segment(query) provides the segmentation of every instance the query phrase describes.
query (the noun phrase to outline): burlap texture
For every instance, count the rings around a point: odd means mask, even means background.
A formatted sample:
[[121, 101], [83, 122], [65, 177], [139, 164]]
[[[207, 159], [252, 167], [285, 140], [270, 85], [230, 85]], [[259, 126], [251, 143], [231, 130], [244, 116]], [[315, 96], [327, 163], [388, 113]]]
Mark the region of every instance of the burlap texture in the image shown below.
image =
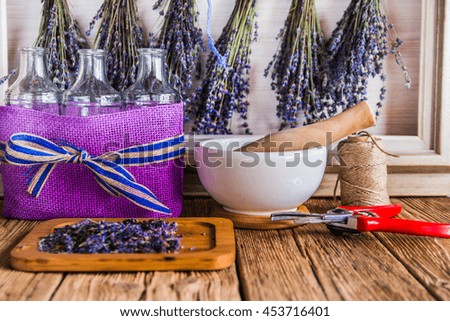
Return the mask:
[[[132, 146], [155, 141], [183, 134], [183, 110], [181, 104], [155, 106], [150, 108], [139, 108], [124, 112], [85, 117], [60, 116], [12, 106], [0, 107], [0, 140], [7, 141], [12, 134], [20, 132], [32, 133], [50, 139], [64, 139], [94, 156]], [[26, 192], [29, 167], [6, 165], [0, 166], [4, 189], [4, 200], [3, 217], [32, 220], [43, 220], [56, 218], [77, 217], [107, 218], [112, 217], [162, 217], [163, 215], [143, 209], [123, 197], [113, 197], [99, 186], [92, 174], [83, 164], [58, 164], [50, 176], [38, 198], [34, 198]], [[127, 167], [139, 183], [149, 188], [172, 212], [172, 216], [176, 217], [181, 214], [184, 164], [182, 158], [162, 163], [142, 166]]]

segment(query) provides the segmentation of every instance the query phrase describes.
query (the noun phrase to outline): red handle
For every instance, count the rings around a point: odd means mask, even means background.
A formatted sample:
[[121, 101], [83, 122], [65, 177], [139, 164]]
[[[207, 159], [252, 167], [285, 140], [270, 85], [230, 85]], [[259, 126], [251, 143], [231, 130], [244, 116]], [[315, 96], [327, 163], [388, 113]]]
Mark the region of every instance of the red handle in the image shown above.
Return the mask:
[[450, 224], [439, 223], [410, 220], [366, 217], [360, 216], [362, 217], [358, 217], [357, 226], [357, 231], [373, 231], [390, 232], [404, 234], [427, 236], [437, 237], [450, 238]]
[[337, 208], [341, 208], [353, 211], [357, 213], [363, 211], [376, 213], [378, 216], [383, 217], [393, 217], [399, 214], [402, 210], [402, 206], [397, 204], [393, 204], [389, 205], [367, 206], [340, 206]]

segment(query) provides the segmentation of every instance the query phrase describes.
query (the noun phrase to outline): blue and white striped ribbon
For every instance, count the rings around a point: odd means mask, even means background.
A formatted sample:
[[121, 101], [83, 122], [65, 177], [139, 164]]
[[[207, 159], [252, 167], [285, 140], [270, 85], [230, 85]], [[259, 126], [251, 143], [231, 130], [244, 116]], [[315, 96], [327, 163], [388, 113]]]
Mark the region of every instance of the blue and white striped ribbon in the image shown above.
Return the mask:
[[28, 181], [28, 191], [33, 197], [38, 197], [44, 185], [57, 163], [82, 163], [92, 171], [97, 182], [109, 193], [116, 196], [123, 196], [139, 206], [152, 211], [170, 215], [170, 209], [159, 201], [157, 197], [146, 187], [136, 182], [135, 178], [122, 166], [139, 166], [163, 162], [182, 157], [185, 151], [184, 144], [184, 136], [180, 135], [159, 141], [126, 148], [118, 151], [106, 153], [100, 156], [90, 156], [85, 149], [78, 148], [67, 142], [61, 142], [59, 145], [42, 137], [33, 134], [23, 133], [18, 133], [11, 136], [7, 143], [0, 142], [0, 162], [21, 166], [38, 166], [34, 174]]
[[5, 155], [6, 147], [6, 143], [0, 141], [0, 164], [2, 163], [6, 163]]

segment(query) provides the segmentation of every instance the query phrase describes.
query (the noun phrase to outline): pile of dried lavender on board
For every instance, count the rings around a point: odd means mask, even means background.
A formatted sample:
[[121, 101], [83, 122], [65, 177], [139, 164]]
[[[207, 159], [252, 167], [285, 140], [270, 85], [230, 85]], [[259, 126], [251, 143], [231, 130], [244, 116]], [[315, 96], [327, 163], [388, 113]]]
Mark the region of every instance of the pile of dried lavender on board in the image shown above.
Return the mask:
[[81, 32], [76, 21], [71, 14], [69, 6], [66, 0], [42, 0], [42, 13], [39, 31], [35, 46], [47, 48], [47, 59], [49, 75], [53, 82], [59, 89], [64, 90], [71, 86], [77, 74], [79, 65], [78, 56], [78, 50], [89, 47]]
[[176, 222], [171, 222], [160, 220], [152, 220], [138, 221], [134, 219], [127, 219], [120, 222], [115, 222], [95, 221], [87, 219], [71, 225], [55, 228], [53, 232], [47, 236], [40, 239], [38, 247], [39, 251], [54, 253], [72, 253], [85, 254], [108, 253], [168, 253], [177, 252], [180, 248], [181, 236], [177, 235], [178, 227]]

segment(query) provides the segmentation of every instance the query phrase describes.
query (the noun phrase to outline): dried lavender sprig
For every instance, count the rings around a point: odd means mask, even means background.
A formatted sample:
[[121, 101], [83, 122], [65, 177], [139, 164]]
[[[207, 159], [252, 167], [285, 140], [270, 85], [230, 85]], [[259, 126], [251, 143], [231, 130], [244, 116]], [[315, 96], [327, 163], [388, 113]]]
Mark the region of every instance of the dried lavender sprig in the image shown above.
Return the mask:
[[70, 87], [78, 70], [78, 49], [87, 48], [88, 45], [70, 11], [69, 5], [66, 0], [42, 0], [42, 13], [39, 31], [35, 46], [47, 48], [47, 59], [49, 74], [52, 80], [58, 88], [63, 90]]
[[[203, 39], [203, 34], [198, 22], [198, 14], [196, 0], [158, 0], [152, 9], [157, 10], [162, 6], [165, 12], [163, 25], [155, 42], [150, 40], [150, 47], [155, 47], [162, 48], [167, 50], [166, 60], [169, 73], [169, 81], [182, 96], [185, 102], [188, 98], [188, 91], [192, 84], [193, 75], [199, 79], [202, 70], [200, 57], [202, 51], [206, 50]], [[152, 33], [151, 37], [155, 37]]]
[[404, 75], [405, 81], [404, 85], [406, 89], [410, 89], [412, 85], [412, 80], [409, 74], [408, 68], [406, 66], [403, 61], [401, 53], [399, 49], [402, 44], [403, 46], [403, 40], [400, 39], [397, 34], [395, 30], [395, 28], [393, 24], [388, 25], [389, 37], [392, 39], [390, 53], [394, 55], [396, 63], [400, 66]]
[[138, 221], [134, 219], [127, 219], [120, 222], [115, 222], [95, 221], [86, 219], [71, 225], [56, 228], [52, 233], [47, 236], [40, 239], [38, 246], [39, 251], [54, 253], [80, 253], [84, 254], [107, 253], [162, 253], [175, 252], [180, 249], [180, 244], [181, 236], [177, 235], [178, 229], [177, 223], [160, 220], [156, 220]]
[[[256, 8], [256, 0], [236, 0], [235, 6], [231, 15], [219, 38], [215, 44], [217, 50], [221, 55], [226, 57], [226, 66], [219, 63], [217, 56], [211, 53], [208, 58], [206, 66], [206, 75], [201, 85], [194, 94], [190, 106], [190, 112], [194, 113], [196, 117], [192, 131], [196, 133], [211, 134], [231, 134], [231, 122], [233, 114], [237, 112], [243, 120], [247, 119], [248, 104], [247, 97], [250, 86], [249, 79], [251, 44], [255, 36], [253, 30], [257, 28], [255, 24]], [[248, 124], [244, 121], [243, 126], [247, 134], [251, 134]]]
[[91, 22], [88, 32], [89, 34], [96, 22], [100, 20], [100, 25], [94, 41], [94, 47], [97, 49], [103, 49], [107, 51], [106, 67], [108, 80], [115, 89], [122, 91], [134, 83], [136, 78], [138, 63], [138, 54], [137, 49], [143, 47], [143, 34], [138, 12], [136, 0], [105, 0]]
[[292, 0], [290, 9], [284, 25], [277, 37], [280, 41], [278, 49], [265, 71], [265, 76], [271, 75], [272, 80], [271, 87], [276, 93], [278, 102], [277, 109], [277, 116], [282, 120], [280, 130], [286, 127], [296, 127], [298, 112], [303, 111], [305, 118], [305, 123], [311, 123], [328, 117], [333, 107], [333, 100], [331, 94], [325, 95], [323, 88], [326, 83], [327, 76], [323, 67], [323, 46], [324, 40], [316, 10], [315, 0]]
[[[378, 117], [387, 90], [384, 84], [386, 77], [384, 70], [384, 61], [389, 51], [387, 20], [382, 0], [351, 0], [349, 5], [327, 44], [327, 64], [332, 67], [332, 75], [334, 91], [336, 95], [336, 104], [344, 110], [367, 98], [368, 78], [380, 77], [383, 82], [380, 92], [380, 100], [377, 104], [376, 113]], [[411, 79], [408, 72], [401, 59], [399, 48], [401, 42], [396, 36], [391, 49], [395, 55], [397, 62], [402, 68], [406, 82], [405, 87], [409, 88], [411, 84]]]
[[14, 69], [10, 71], [7, 75], [2, 77], [1, 79], [0, 77], [0, 86], [7, 82], [10, 78], [16, 74], [17, 70], [18, 69]]

